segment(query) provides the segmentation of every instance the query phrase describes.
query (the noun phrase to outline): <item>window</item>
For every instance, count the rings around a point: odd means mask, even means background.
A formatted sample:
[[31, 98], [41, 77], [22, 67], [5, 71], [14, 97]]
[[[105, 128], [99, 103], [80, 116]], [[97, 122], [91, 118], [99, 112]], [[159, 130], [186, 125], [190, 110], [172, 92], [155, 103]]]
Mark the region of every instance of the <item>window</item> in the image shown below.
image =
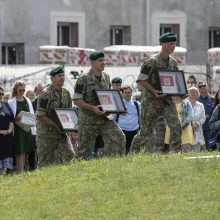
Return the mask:
[[111, 26], [110, 29], [110, 45], [130, 45], [131, 43], [131, 33], [130, 26]]
[[158, 11], [154, 13], [153, 12], [151, 21], [152, 21], [151, 27], [152, 27], [149, 34], [149, 39], [150, 39], [148, 43], [151, 45], [158, 45], [159, 41], [159, 38], [161, 33], [165, 33], [167, 31], [172, 31], [176, 33], [177, 35], [177, 46], [187, 48], [186, 34], [187, 28], [186, 26], [187, 22], [187, 17], [185, 13], [184, 12], [174, 11], [168, 11], [166, 12], [162, 11]]
[[[60, 32], [62, 33], [62, 31], [58, 32], [58, 26], [62, 26], [62, 24], [65, 26], [70, 26], [70, 42], [69, 42], [71, 47], [85, 47], [86, 43], [85, 42], [86, 37], [85, 30], [85, 13], [71, 12], [51, 12], [50, 19], [50, 44], [53, 45], [59, 45], [59, 43], [58, 39], [62, 38]], [[68, 29], [69, 28], [64, 28], [67, 33], [66, 29]]]
[[179, 34], [180, 30], [179, 32], [180, 28], [180, 25], [178, 24], [160, 24], [160, 35], [161, 35], [168, 32], [173, 32], [177, 34], [177, 46], [181, 45], [180, 44], [179, 41], [180, 43], [179, 39], [180, 33]]
[[2, 43], [1, 51], [2, 57], [2, 64], [24, 64], [24, 44], [22, 43], [18, 44], [12, 43]]
[[78, 47], [78, 23], [60, 22], [58, 22], [57, 25], [57, 45], [59, 46], [63, 46]]
[[209, 31], [209, 48], [216, 47], [220, 47], [220, 28], [210, 28]]

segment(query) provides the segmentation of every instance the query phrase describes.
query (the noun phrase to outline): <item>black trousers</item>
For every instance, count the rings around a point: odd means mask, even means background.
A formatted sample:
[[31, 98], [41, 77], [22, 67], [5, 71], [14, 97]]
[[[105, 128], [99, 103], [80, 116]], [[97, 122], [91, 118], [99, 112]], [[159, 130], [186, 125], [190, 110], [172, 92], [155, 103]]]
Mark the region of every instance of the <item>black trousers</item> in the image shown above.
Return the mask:
[[122, 130], [125, 135], [126, 139], [126, 153], [127, 155], [129, 151], [131, 146], [132, 141], [134, 137], [138, 132], [138, 130], [130, 131], [128, 131]]
[[37, 167], [37, 149], [36, 140], [36, 136], [34, 135], [32, 135], [33, 141], [33, 151], [28, 153], [28, 158], [29, 170], [31, 171], [36, 169]]

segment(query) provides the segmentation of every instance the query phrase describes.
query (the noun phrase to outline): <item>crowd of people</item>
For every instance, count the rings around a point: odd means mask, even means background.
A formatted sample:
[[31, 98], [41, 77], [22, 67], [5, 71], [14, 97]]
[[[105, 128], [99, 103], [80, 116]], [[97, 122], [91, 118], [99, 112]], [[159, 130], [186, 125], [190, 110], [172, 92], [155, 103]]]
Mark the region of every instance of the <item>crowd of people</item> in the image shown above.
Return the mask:
[[[74, 159], [89, 159], [104, 156], [126, 155], [130, 152], [143, 152], [150, 153], [158, 151], [165, 152], [182, 152], [220, 149], [220, 137], [213, 149], [209, 148], [209, 140], [213, 134], [220, 130], [220, 89], [216, 94], [214, 98], [208, 94], [208, 86], [206, 82], [199, 82], [197, 86], [189, 88], [187, 94], [174, 96], [162, 94], [157, 87], [156, 71], [160, 69], [169, 70], [178, 70], [176, 61], [171, 55], [175, 49], [177, 36], [173, 33], [167, 33], [160, 36], [161, 51], [144, 62], [137, 78], [137, 84], [141, 93], [140, 97], [132, 97], [132, 88], [128, 85], [124, 85], [120, 77], [111, 78], [104, 72], [105, 64], [105, 54], [101, 51], [96, 51], [90, 54], [91, 68], [87, 73], [82, 73], [77, 79], [72, 97], [67, 89], [63, 88], [65, 77], [64, 69], [60, 65], [49, 72], [51, 83], [46, 86], [40, 84], [36, 85], [34, 89], [26, 91], [25, 81], [16, 81], [11, 92], [4, 93], [4, 88], [0, 86], [0, 174], [9, 173], [14, 169], [19, 173], [47, 165], [68, 162]], [[123, 104], [127, 111], [123, 113], [106, 113], [97, 102], [97, 98], [94, 94], [94, 90], [110, 90], [120, 90]], [[77, 131], [70, 131], [61, 130], [54, 113], [57, 108], [75, 109], [78, 115]], [[21, 112], [28, 112], [36, 116], [37, 125], [24, 129], [20, 124]]]

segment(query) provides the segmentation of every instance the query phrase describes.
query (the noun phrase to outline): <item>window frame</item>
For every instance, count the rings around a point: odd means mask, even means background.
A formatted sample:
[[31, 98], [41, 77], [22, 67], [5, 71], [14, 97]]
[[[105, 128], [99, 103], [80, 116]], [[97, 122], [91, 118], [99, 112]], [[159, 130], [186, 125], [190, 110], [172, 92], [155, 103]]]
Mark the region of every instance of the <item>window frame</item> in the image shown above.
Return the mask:
[[[9, 65], [24, 64], [24, 61], [23, 58], [21, 64], [20, 61], [19, 55], [20, 57], [19, 50], [20, 48], [18, 47], [22, 46], [23, 47], [22, 49], [24, 50], [24, 43], [2, 43], [1, 46], [1, 64]], [[16, 51], [15, 52], [15, 62], [11, 63], [9, 63], [9, 47], [15, 47]], [[5, 51], [4, 52], [3, 54], [3, 47]], [[3, 61], [4, 58], [4, 63]], [[22, 52], [24, 53], [24, 51]]]
[[[110, 26], [110, 45], [124, 45], [125, 40], [124, 39], [124, 35], [125, 35], [124, 31], [124, 27], [122, 26]], [[122, 43], [120, 44], [116, 44], [116, 31], [122, 31], [122, 40], [121, 38]]]
[[220, 47], [220, 43], [219, 41], [219, 45], [214, 45], [214, 34], [215, 30], [217, 32], [219, 32], [219, 40], [220, 38], [220, 27], [209, 27], [208, 39], [209, 41], [209, 48]]
[[152, 45], [156, 45], [155, 46], [159, 44], [160, 30], [160, 24], [179, 24], [179, 46], [182, 47], [187, 48], [186, 32], [187, 30], [187, 19], [186, 14], [185, 14], [181, 12], [175, 12], [171, 13], [167, 12], [159, 11], [157, 12], [155, 12], [152, 17], [152, 31], [150, 32], [151, 34], [151, 42], [148, 42]]
[[[71, 23], [69, 22], [58, 22], [57, 25], [57, 45], [60, 46], [71, 46]], [[63, 45], [62, 42], [63, 37], [62, 32], [62, 27], [68, 27], [69, 29], [69, 37], [68, 35], [69, 40], [68, 45]]]
[[50, 44], [53, 45], [57, 45], [57, 23], [60, 22], [78, 23], [78, 47], [84, 48], [86, 44], [85, 42], [86, 40], [85, 21], [85, 13], [81, 12], [77, 13], [79, 12], [57, 12], [52, 11], [50, 15]]

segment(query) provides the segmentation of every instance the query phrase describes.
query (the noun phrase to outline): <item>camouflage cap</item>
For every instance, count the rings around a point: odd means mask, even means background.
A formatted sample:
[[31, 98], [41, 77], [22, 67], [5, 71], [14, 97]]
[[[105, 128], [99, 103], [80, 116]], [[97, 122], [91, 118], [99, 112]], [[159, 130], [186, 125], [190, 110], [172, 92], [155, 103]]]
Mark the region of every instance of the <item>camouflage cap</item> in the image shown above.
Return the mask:
[[103, 51], [94, 51], [96, 52], [92, 52], [89, 56], [90, 61], [91, 60], [95, 60], [99, 58], [105, 57], [105, 55]]
[[165, 33], [161, 35], [159, 40], [160, 40], [161, 43], [171, 42], [175, 42], [177, 39], [177, 35], [174, 33], [168, 32], [166, 33]]
[[58, 67], [52, 69], [49, 74], [51, 76], [55, 76], [55, 75], [60, 73], [64, 73], [64, 68], [62, 66], [58, 66]]
[[122, 83], [122, 79], [119, 77], [114, 77], [111, 81], [111, 83]]

